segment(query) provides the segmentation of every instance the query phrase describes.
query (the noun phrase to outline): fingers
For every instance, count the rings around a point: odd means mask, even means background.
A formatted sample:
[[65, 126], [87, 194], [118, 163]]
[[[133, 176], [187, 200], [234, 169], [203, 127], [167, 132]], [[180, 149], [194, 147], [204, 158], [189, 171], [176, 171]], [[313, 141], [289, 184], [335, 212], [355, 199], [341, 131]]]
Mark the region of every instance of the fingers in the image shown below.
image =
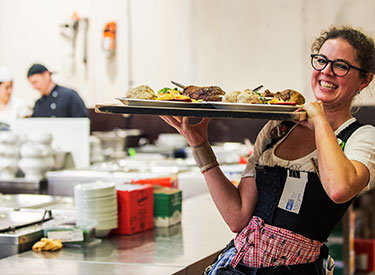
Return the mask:
[[170, 125], [171, 125], [171, 117], [167, 116], [160, 116], [160, 118]]
[[207, 125], [211, 120], [211, 118], [206, 117], [202, 119], [201, 122], [203, 124]]
[[194, 124], [190, 124], [190, 122], [189, 117], [173, 116], [160, 116], [160, 118], [164, 120], [166, 122], [173, 127], [177, 129], [185, 128], [185, 129], [192, 126], [207, 127], [208, 123], [210, 122], [211, 118], [202, 118], [198, 123]]
[[182, 118], [183, 117], [171, 116], [160, 116], [161, 120], [162, 119], [170, 125], [177, 129], [180, 128], [181, 128]]
[[183, 126], [188, 126], [189, 124], [189, 118], [187, 117], [179, 117], [175, 119], [181, 119], [180, 122], [182, 125]]
[[174, 116], [173, 118], [179, 123], [181, 124], [183, 120], [183, 119], [187, 119], [189, 118], [185, 117]]

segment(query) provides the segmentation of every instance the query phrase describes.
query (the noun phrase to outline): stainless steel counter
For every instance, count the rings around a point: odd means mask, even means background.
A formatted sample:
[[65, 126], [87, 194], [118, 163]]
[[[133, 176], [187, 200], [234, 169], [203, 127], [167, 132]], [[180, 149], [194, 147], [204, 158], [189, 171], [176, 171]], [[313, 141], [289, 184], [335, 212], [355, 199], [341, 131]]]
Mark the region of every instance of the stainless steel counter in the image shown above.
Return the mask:
[[47, 182], [45, 179], [38, 181], [40, 180], [27, 180], [23, 178], [15, 178], [12, 180], [0, 180], [0, 193], [11, 194], [27, 193], [30, 194], [47, 194]]
[[167, 228], [157, 228], [132, 235], [111, 235], [103, 239], [100, 244], [85, 248], [65, 247], [60, 251], [38, 253], [30, 251], [0, 260], [0, 274], [136, 274], [201, 274], [205, 266], [210, 263], [218, 251], [235, 236], [228, 228], [220, 216], [208, 194], [206, 193], [183, 201], [182, 220], [181, 224]]

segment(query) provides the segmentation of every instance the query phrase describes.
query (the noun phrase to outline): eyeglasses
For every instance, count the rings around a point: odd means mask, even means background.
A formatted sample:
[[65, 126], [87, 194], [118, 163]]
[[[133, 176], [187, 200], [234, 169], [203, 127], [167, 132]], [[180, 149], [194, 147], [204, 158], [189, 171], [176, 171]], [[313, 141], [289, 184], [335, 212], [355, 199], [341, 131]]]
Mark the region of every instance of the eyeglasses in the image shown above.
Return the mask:
[[311, 54], [311, 62], [312, 66], [315, 70], [320, 71], [324, 70], [328, 64], [329, 63], [331, 63], [331, 70], [334, 75], [339, 77], [343, 77], [349, 73], [350, 69], [355, 69], [361, 72], [366, 73], [368, 73], [366, 71], [360, 68], [354, 66], [350, 64], [343, 60], [338, 59], [336, 60], [329, 60], [326, 56], [319, 54]]

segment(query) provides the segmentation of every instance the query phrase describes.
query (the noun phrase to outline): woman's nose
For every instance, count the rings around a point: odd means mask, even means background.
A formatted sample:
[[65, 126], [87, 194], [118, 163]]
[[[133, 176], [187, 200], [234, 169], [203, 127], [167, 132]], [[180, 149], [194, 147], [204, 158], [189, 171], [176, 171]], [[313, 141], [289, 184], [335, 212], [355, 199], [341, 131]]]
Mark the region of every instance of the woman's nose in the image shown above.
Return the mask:
[[326, 75], [334, 75], [332, 66], [332, 62], [328, 62], [328, 64], [326, 66], [321, 72]]

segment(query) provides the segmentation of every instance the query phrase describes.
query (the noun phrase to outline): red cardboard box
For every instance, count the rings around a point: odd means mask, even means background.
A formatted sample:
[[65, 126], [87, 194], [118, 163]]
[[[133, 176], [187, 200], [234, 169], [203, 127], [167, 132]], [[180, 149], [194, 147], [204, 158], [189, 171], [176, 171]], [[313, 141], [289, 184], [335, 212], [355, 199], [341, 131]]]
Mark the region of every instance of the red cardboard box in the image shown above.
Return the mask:
[[355, 239], [355, 246], [356, 268], [356, 272], [368, 272], [375, 271], [375, 239]]
[[153, 189], [152, 185], [124, 184], [116, 186], [118, 205], [118, 228], [113, 230], [112, 233], [119, 234], [131, 234], [147, 230], [153, 228]]

